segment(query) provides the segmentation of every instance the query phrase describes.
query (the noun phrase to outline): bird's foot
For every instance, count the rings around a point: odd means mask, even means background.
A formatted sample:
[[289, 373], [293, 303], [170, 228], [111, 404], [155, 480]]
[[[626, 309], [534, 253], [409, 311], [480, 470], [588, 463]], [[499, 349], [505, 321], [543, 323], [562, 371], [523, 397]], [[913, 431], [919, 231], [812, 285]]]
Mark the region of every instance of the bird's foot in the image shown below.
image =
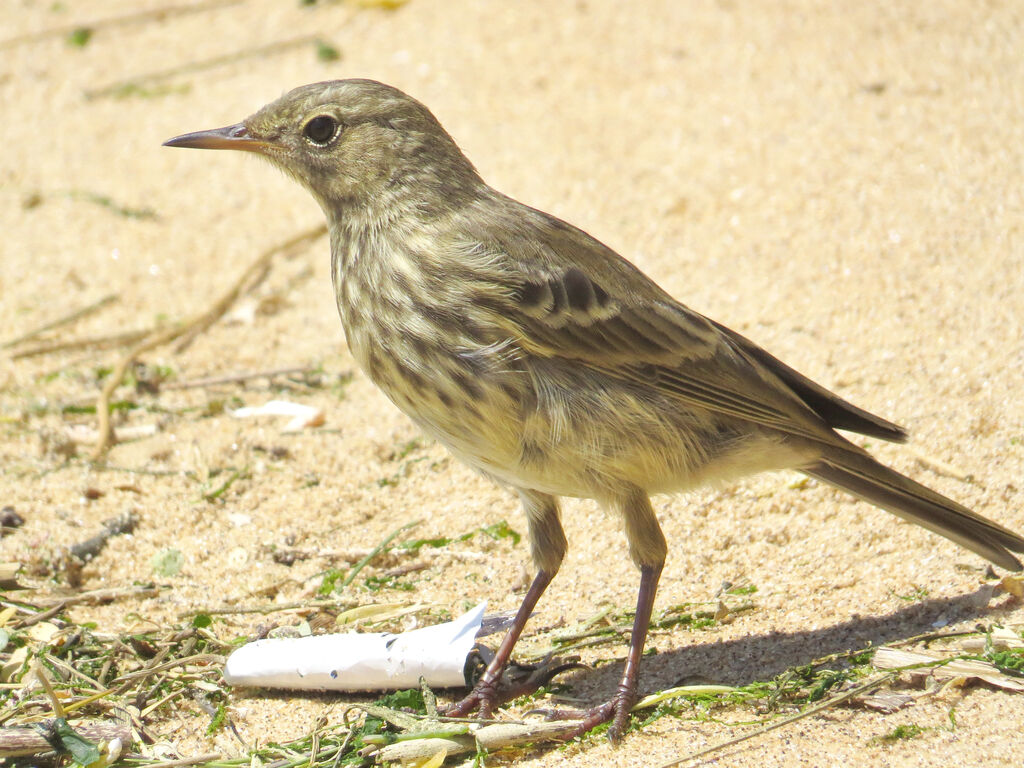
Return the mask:
[[546, 720], [580, 720], [580, 725], [566, 736], [566, 740], [585, 734], [600, 724], [611, 721], [607, 734], [610, 741], [614, 744], [619, 744], [629, 725], [630, 713], [636, 697], [627, 692], [619, 691], [612, 699], [605, 703], [588, 709], [554, 709], [550, 710], [542, 709], [532, 711], [544, 715]]
[[548, 657], [538, 665], [523, 665], [511, 663], [503, 670], [499, 678], [491, 678], [485, 673], [466, 697], [447, 708], [444, 712], [445, 716], [464, 717], [477, 709], [480, 719], [490, 719], [495, 708], [520, 697], [531, 694], [549, 683], [557, 675], [568, 670], [583, 666], [576, 657], [558, 659]]
[[488, 719], [492, 717], [494, 708], [498, 705], [497, 689], [493, 684], [487, 685], [480, 683], [466, 696], [459, 701], [443, 709], [442, 714], [447, 717], [466, 717], [476, 709], [480, 719]]

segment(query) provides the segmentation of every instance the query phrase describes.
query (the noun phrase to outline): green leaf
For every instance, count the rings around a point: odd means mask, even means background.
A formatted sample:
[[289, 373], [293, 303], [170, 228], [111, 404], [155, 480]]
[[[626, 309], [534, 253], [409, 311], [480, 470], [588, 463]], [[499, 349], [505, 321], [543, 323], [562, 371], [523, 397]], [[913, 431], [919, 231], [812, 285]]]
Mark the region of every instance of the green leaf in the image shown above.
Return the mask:
[[209, 736], [222, 729], [227, 719], [227, 713], [224, 705], [220, 704], [217, 708], [206, 730], [206, 735]]
[[989, 654], [990, 661], [1002, 671], [1012, 674], [1015, 673], [1019, 674], [1024, 673], [1024, 649], [1009, 649], [1000, 651], [994, 651]]
[[399, 580], [396, 576], [385, 575], [368, 576], [364, 583], [366, 588], [372, 592], [376, 592], [387, 589], [407, 591], [412, 591], [415, 587], [411, 582]]
[[757, 586], [753, 584], [749, 584], [738, 586], [726, 590], [726, 594], [737, 596], [749, 595], [757, 592], [758, 590]]
[[499, 540], [505, 538], [511, 538], [514, 545], [518, 545], [521, 539], [521, 535], [509, 526], [508, 522], [503, 520], [492, 525], [486, 526], [480, 529], [486, 535], [495, 540]]
[[892, 742], [916, 738], [924, 733], [926, 729], [914, 723], [898, 725], [893, 731], [880, 737], [879, 741], [886, 742]]
[[373, 703], [378, 705], [392, 709], [409, 709], [418, 713], [425, 713], [423, 694], [421, 689], [407, 689], [395, 691], [378, 699]]
[[435, 538], [428, 538], [418, 539], [400, 543], [397, 547], [404, 551], [408, 551], [415, 552], [425, 546], [432, 548], [440, 548], [450, 544], [453, 540], [448, 537], [439, 537]]
[[58, 746], [69, 754], [79, 765], [88, 766], [100, 760], [100, 751], [97, 745], [81, 736], [73, 730], [64, 718], [57, 718], [54, 722], [52, 733], [56, 742], [55, 746]]
[[331, 62], [340, 59], [341, 55], [337, 48], [329, 43], [319, 40], [316, 44], [316, 55], [318, 60], [324, 62]]
[[516, 546], [521, 540], [521, 535], [509, 526], [507, 522], [503, 520], [491, 525], [472, 530], [454, 538], [449, 537], [427, 538], [401, 542], [396, 548], [406, 551], [414, 552], [425, 546], [432, 548], [440, 548], [457, 541], [468, 541], [481, 532], [495, 540], [510, 538]]
[[92, 38], [93, 30], [88, 27], [78, 27], [71, 31], [67, 37], [67, 43], [74, 47], [85, 47]]
[[169, 548], [157, 553], [150, 561], [151, 567], [156, 574], [163, 577], [171, 577], [177, 575], [181, 570], [184, 564], [184, 557], [180, 550], [173, 548]]
[[331, 568], [326, 571], [319, 587], [317, 591], [318, 595], [325, 596], [334, 592], [337, 587], [338, 582], [343, 579], [348, 570]]
[[821, 700], [830, 689], [846, 681], [849, 677], [846, 671], [838, 671], [823, 674], [817, 684], [810, 692], [808, 696], [808, 701], [813, 702]]
[[213, 622], [213, 618], [208, 614], [204, 613], [200, 613], [193, 616], [192, 625], [195, 628], [208, 628]]

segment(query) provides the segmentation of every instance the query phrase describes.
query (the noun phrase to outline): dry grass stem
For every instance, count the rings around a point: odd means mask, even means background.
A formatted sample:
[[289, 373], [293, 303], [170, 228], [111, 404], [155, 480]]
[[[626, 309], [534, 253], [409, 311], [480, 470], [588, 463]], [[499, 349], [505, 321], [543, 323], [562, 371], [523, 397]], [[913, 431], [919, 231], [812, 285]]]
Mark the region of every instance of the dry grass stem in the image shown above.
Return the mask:
[[162, 21], [170, 17], [211, 10], [222, 7], [239, 4], [244, 0], [207, 0], [190, 4], [161, 6], [89, 22], [82, 22], [52, 27], [35, 32], [16, 36], [0, 41], [0, 51], [20, 45], [38, 42], [54, 37], [65, 37], [83, 28], [93, 31], [154, 21]]
[[678, 759], [663, 764], [658, 768], [667, 768], [696, 762], [709, 755], [763, 735], [834, 707], [844, 702], [863, 695], [895, 678], [899, 672], [892, 671], [875, 678], [795, 714], [769, 723], [746, 734], [732, 738]]
[[268, 269], [274, 257], [326, 234], [326, 225], [318, 225], [264, 251], [242, 274], [228, 290], [208, 309], [180, 325], [154, 333], [131, 349], [120, 360], [112, 373], [108, 376], [97, 400], [98, 440], [91, 457], [94, 462], [102, 459], [113, 443], [115, 438], [112, 426], [109, 406], [113, 393], [121, 383], [128, 369], [142, 353], [179, 339], [188, 341], [205, 330], [220, 318], [254, 280]]
[[108, 294], [95, 302], [73, 311], [55, 320], [48, 322], [29, 331], [14, 339], [7, 341], [0, 348], [9, 348], [33, 339], [46, 332], [72, 323], [100, 310], [118, 299], [118, 294]]
[[[52, 752], [53, 748], [36, 727], [17, 726], [0, 728], [0, 759], [13, 758]], [[126, 724], [108, 721], [80, 721], [75, 723], [75, 731], [84, 738], [94, 742], [110, 741], [117, 738], [124, 744], [130, 744], [133, 740], [131, 730]]]
[[86, 90], [85, 97], [91, 99], [128, 94], [138, 91], [142, 91], [147, 87], [183, 75], [204, 71], [250, 59], [257, 59], [289, 50], [300, 46], [312, 44], [319, 39], [320, 35], [303, 35], [289, 39], [276, 41], [264, 45], [252, 47], [202, 60], [187, 63], [113, 82], [103, 86]]

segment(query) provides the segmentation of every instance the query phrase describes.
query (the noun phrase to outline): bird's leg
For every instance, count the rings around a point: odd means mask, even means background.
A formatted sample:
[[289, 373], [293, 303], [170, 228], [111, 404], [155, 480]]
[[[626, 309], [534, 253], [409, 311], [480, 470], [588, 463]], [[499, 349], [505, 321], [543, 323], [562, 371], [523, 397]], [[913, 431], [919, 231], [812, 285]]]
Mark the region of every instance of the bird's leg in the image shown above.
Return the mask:
[[445, 711], [445, 715], [458, 717], [466, 715], [478, 707], [480, 718], [485, 719], [491, 718], [494, 707], [501, 703], [503, 698], [499, 693], [498, 684], [504, 669], [511, 655], [514, 646], [521, 634], [538, 600], [551, 580], [553, 575], [539, 570], [521, 605], [512, 624], [492, 659], [471, 693]]
[[580, 735], [600, 724], [612, 720], [607, 737], [617, 743], [624, 733], [629, 721], [630, 711], [636, 700], [640, 661], [643, 653], [658, 585], [667, 551], [665, 539], [646, 495], [639, 490], [625, 499], [622, 506], [631, 556], [642, 572], [629, 650], [622, 677], [615, 694], [609, 701], [585, 711], [558, 710], [548, 713], [551, 719], [583, 718], [581, 724], [569, 737]]
[[659, 578], [662, 570], [660, 566], [642, 566], [640, 587], [628, 654], [622, 677], [615, 694], [609, 701], [586, 712], [576, 735], [584, 733], [601, 723], [612, 720], [607, 736], [613, 743], [619, 741], [627, 728], [631, 710], [636, 701], [636, 693], [639, 676], [639, 665], [644, 649]]
[[568, 545], [559, 518], [559, 510], [555, 497], [530, 491], [519, 491], [528, 521], [532, 558], [538, 567], [538, 571], [520, 607], [512, 624], [490, 663], [470, 694], [446, 710], [445, 715], [460, 717], [478, 708], [481, 719], [491, 718], [494, 707], [510, 699], [529, 692], [521, 688], [503, 695], [498, 686], [503, 671], [511, 656], [512, 651], [539, 599], [558, 570]]

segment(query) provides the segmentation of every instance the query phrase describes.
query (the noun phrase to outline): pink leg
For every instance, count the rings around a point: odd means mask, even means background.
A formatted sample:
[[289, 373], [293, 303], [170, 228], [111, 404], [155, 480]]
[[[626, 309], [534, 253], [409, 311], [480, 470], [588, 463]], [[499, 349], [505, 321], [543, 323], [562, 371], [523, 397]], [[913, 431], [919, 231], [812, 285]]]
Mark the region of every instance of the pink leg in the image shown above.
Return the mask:
[[582, 718], [581, 725], [568, 738], [576, 737], [602, 723], [612, 720], [608, 735], [613, 744], [621, 739], [629, 723], [630, 711], [636, 700], [640, 660], [642, 656], [662, 566], [653, 566], [641, 566], [641, 580], [629, 651], [621, 679], [615, 695], [605, 703], [584, 711], [558, 710], [548, 713], [551, 719], [571, 719]]
[[494, 707], [503, 702], [499, 700], [498, 682], [504, 669], [510, 658], [513, 648], [520, 636], [539, 599], [553, 578], [553, 574], [540, 569], [531, 585], [510, 628], [490, 663], [471, 693], [445, 711], [448, 716], [463, 717], [478, 707], [481, 719], [491, 718]]

